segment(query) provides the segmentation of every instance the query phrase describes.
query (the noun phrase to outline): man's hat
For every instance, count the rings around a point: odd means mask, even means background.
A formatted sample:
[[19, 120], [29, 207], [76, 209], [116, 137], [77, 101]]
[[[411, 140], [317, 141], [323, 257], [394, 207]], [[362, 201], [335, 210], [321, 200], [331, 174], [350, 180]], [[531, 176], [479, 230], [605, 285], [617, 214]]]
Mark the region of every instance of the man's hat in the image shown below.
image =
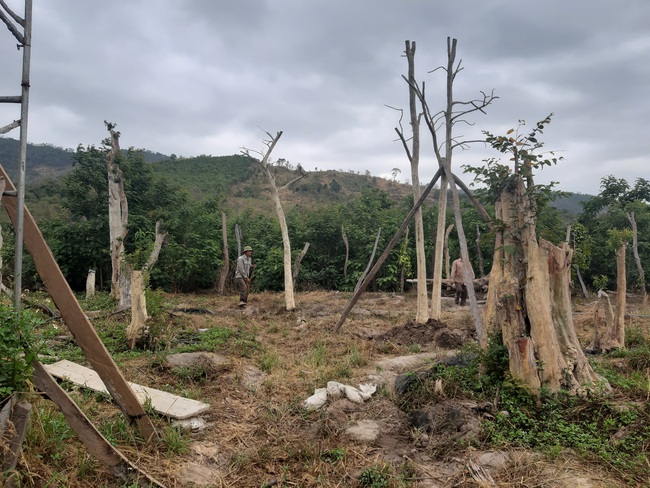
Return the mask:
[[251, 246], [245, 246], [244, 248], [244, 252], [251, 251], [253, 250]]

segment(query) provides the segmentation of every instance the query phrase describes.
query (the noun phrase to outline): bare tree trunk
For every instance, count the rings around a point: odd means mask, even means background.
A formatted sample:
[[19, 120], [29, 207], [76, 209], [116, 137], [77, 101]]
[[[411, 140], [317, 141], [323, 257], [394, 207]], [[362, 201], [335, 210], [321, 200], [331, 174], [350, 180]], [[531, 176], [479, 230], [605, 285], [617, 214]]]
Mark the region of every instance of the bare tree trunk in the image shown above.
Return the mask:
[[[535, 231], [536, 211], [525, 190], [523, 177], [516, 175], [504, 189], [495, 207], [496, 215], [494, 220], [504, 222], [503, 228], [497, 231], [495, 251], [485, 312], [486, 331], [500, 330], [510, 353], [510, 371], [512, 376], [534, 391], [544, 386], [555, 392], [563, 388], [575, 392], [588, 385], [607, 382], [597, 375], [588, 363], [577, 338], [572, 317], [570, 289], [571, 248], [565, 243], [558, 247], [542, 239], [538, 244]], [[487, 344], [487, 333], [482, 338], [482, 344]]]
[[477, 237], [475, 243], [476, 243], [477, 255], [478, 260], [480, 277], [483, 278], [485, 277], [484, 266], [482, 254], [480, 244], [480, 240], [481, 236], [479, 224], [477, 222], [476, 227]]
[[579, 267], [577, 265], [573, 265], [574, 269], [575, 269], [576, 275], [579, 281], [583, 295], [586, 299], [590, 299], [590, 295], [586, 287], [582, 277], [581, 274]]
[[293, 285], [295, 289], [297, 280], [299, 274], [300, 266], [302, 260], [308, 251], [310, 244], [309, 242], [305, 242], [303, 249], [300, 253], [296, 258], [294, 262], [293, 269]]
[[[400, 274], [400, 293], [404, 293], [406, 273], [406, 263], [404, 262], [401, 267]], [[404, 241], [403, 248], [404, 250], [408, 246], [409, 232], [410, 227], [407, 227], [404, 237]], [[425, 277], [425, 285], [426, 283], [426, 275]]]
[[131, 312], [131, 321], [126, 330], [126, 335], [130, 350], [134, 348], [137, 339], [142, 336], [144, 330], [145, 330], [148, 317], [146, 306], [145, 285], [144, 280], [145, 280], [143, 271], [139, 270], [133, 270], [131, 280], [132, 299]]
[[95, 293], [95, 288], [96, 274], [95, 270], [90, 269], [88, 272], [86, 283], [86, 298], [94, 297]]
[[445, 270], [445, 276], [446, 280], [450, 283], [451, 276], [450, 275], [450, 264], [449, 241], [449, 236], [454, 227], [454, 224], [450, 224], [447, 228], [444, 237], [444, 248]]
[[[421, 194], [419, 178], [420, 134], [419, 127], [420, 121], [416, 106], [417, 98], [415, 87], [415, 65], [414, 60], [416, 48], [416, 43], [407, 40], [405, 49], [408, 66], [409, 100], [410, 124], [412, 133], [411, 144], [412, 150], [409, 152], [405, 144], [410, 163], [411, 171], [412, 189], [414, 202], [418, 200]], [[415, 229], [417, 296], [416, 315], [415, 322], [422, 324], [427, 322], [429, 317], [426, 275], [426, 262], [424, 242], [424, 231], [422, 209], [418, 208], [414, 217]]]
[[347, 269], [349, 262], [349, 243], [348, 238], [346, 233], [345, 232], [343, 224], [341, 227], [342, 236], [342, 240], [343, 239], [346, 251], [343, 272], [344, 280], [347, 276]]
[[638, 237], [637, 224], [635, 219], [634, 212], [625, 213], [632, 227], [633, 235], [632, 249], [639, 277], [639, 283], [640, 289], [642, 296], [642, 301], [645, 307], [647, 303], [647, 293], [645, 279], [645, 274], [641, 262], [638, 250]]
[[[268, 131], [266, 134], [270, 139], [266, 141], [267, 149], [262, 155], [262, 160], [256, 160], [262, 166], [271, 187], [272, 199], [274, 203], [280, 227], [283, 244], [283, 252], [285, 303], [286, 310], [290, 311], [296, 309], [293, 285], [291, 255], [291, 247], [285, 215], [282, 206], [280, 198], [279, 191], [286, 188], [303, 177], [305, 176], [300, 166], [298, 168], [300, 172], [300, 176], [292, 180], [278, 189], [276, 182], [275, 177], [270, 169], [269, 159], [273, 149], [282, 135], [282, 131], [278, 131], [274, 137]], [[244, 154], [250, 156], [249, 151], [245, 150]]]
[[442, 279], [443, 261], [444, 239], [446, 220], [447, 198], [447, 188], [448, 184], [446, 175], [443, 173], [440, 178], [440, 190], [438, 202], [438, 217], [434, 255], [433, 281], [432, 290], [430, 315], [432, 319], [439, 321], [441, 316], [441, 301]]
[[625, 347], [625, 325], [624, 321], [626, 306], [626, 253], [627, 245], [624, 241], [616, 251], [617, 271], [617, 284], [616, 309], [611, 326], [606, 329], [605, 337], [603, 347], [604, 351], [609, 351]]
[[229, 274], [229, 254], [227, 236], [227, 220], [226, 215], [224, 211], [221, 212], [222, 220], [222, 231], [223, 253], [224, 259], [223, 257], [224, 264], [223, 264], [219, 278], [218, 289], [218, 294], [223, 295], [224, 293], [226, 280]]
[[238, 252], [238, 256], [242, 256], [242, 242], [243, 238], [241, 228], [238, 223], [235, 226], [235, 234], [237, 242]]
[[361, 275], [355, 287], [354, 293], [356, 294], [358, 292], [368, 273], [371, 268], [377, 248], [380, 237], [381, 231], [381, 227], [378, 229], [372, 252], [367, 266]]
[[110, 136], [110, 147], [106, 156], [106, 160], [109, 200], [109, 215], [110, 249], [112, 266], [111, 289], [111, 295], [118, 300], [118, 309], [125, 309], [131, 306], [130, 288], [131, 267], [123, 260], [124, 244], [128, 229], [128, 204], [124, 189], [123, 174], [119, 164], [121, 156], [119, 141], [120, 133], [112, 129], [115, 125], [106, 123]]

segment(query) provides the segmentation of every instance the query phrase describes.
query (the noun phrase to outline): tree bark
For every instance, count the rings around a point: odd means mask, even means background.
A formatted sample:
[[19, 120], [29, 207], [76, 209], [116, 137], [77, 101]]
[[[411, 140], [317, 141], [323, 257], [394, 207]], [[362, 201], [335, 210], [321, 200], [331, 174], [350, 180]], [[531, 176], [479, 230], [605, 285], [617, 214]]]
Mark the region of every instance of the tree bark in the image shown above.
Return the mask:
[[[417, 94], [415, 88], [415, 61], [416, 43], [407, 40], [405, 50], [408, 66], [409, 102], [410, 124], [412, 133], [411, 144], [411, 151], [407, 153], [410, 162], [412, 187], [414, 202], [419, 199], [421, 192], [419, 178], [420, 134], [419, 126], [420, 122], [416, 104], [417, 100]], [[416, 317], [414, 322], [422, 324], [427, 322], [429, 318], [427, 287], [426, 260], [424, 242], [424, 231], [422, 209], [418, 208], [414, 216], [415, 230], [417, 294]]]
[[229, 269], [230, 265], [229, 260], [229, 253], [227, 235], [227, 219], [226, 214], [223, 210], [221, 213], [222, 221], [222, 231], [223, 253], [223, 265], [220, 273], [218, 285], [218, 295], [224, 295], [226, 281], [229, 274]]
[[155, 227], [155, 237], [153, 249], [147, 261], [141, 270], [131, 270], [131, 294], [132, 298], [131, 309], [131, 321], [126, 331], [126, 336], [131, 349], [133, 349], [137, 340], [142, 337], [146, 328], [146, 323], [149, 317], [148, 316], [146, 305], [146, 284], [151, 270], [157, 261], [167, 233], [160, 231], [161, 221], [157, 221]]
[[447, 228], [444, 237], [444, 248], [445, 270], [445, 276], [446, 280], [450, 283], [451, 278], [450, 271], [450, 265], [449, 242], [449, 236], [454, 227], [454, 224], [450, 224]]
[[430, 316], [433, 320], [440, 320], [441, 314], [441, 301], [442, 279], [444, 241], [446, 220], [447, 198], [447, 176], [443, 173], [440, 178], [440, 190], [438, 202], [437, 227], [434, 254], [433, 283], [432, 288]]
[[96, 274], [95, 270], [90, 269], [88, 272], [86, 283], [86, 298], [89, 298], [95, 295], [95, 290]]
[[342, 237], [345, 247], [346, 251], [343, 272], [344, 280], [347, 276], [347, 269], [349, 262], [349, 243], [347, 235], [344, 229], [344, 228], [343, 224], [341, 227]]
[[124, 189], [123, 174], [119, 164], [121, 156], [119, 141], [120, 133], [114, 130], [111, 124], [107, 124], [110, 135], [110, 146], [106, 156], [106, 160], [109, 200], [109, 216], [110, 250], [112, 267], [111, 286], [111, 295], [118, 300], [118, 309], [125, 309], [129, 307], [131, 302], [130, 289], [130, 281], [131, 267], [123, 260], [124, 244], [128, 229], [128, 204]]
[[139, 270], [133, 270], [131, 280], [132, 299], [131, 310], [131, 321], [126, 330], [126, 336], [130, 349], [133, 349], [137, 340], [143, 335], [148, 317], [146, 306], [145, 286], [144, 281], [145, 280], [143, 271]]
[[378, 229], [376, 237], [369, 261], [365, 269], [359, 278], [354, 290], [355, 294], [358, 292], [361, 286], [369, 272], [371, 268], [378, 245], [380, 237], [381, 231], [381, 227]]
[[647, 303], [647, 293], [645, 279], [645, 273], [641, 261], [638, 250], [638, 237], [637, 224], [635, 219], [634, 212], [625, 213], [631, 225], [633, 234], [632, 233], [633, 240], [632, 245], [632, 249], [639, 278], [639, 283], [640, 289], [642, 296], [642, 301], [645, 307]]
[[625, 323], [624, 323], [626, 304], [626, 253], [627, 245], [624, 241], [616, 251], [617, 271], [617, 285], [616, 308], [611, 324], [606, 321], [606, 330], [603, 345], [603, 350], [608, 351], [625, 348]]
[[[535, 207], [525, 190], [523, 177], [515, 175], [504, 189], [495, 206], [495, 221], [503, 222], [502, 228], [497, 231], [493, 264], [485, 311], [486, 332], [500, 330], [510, 355], [510, 371], [513, 377], [536, 393], [542, 385], [554, 392], [564, 389], [574, 392], [598, 383], [609, 386], [606, 381], [595, 373], [589, 364], [578, 341], [572, 317], [570, 287], [570, 277], [572, 250], [566, 243], [556, 246], [542, 239], [538, 242], [536, 236], [536, 216]], [[487, 345], [487, 333], [480, 342]]]
[[300, 268], [300, 265], [302, 260], [308, 251], [310, 244], [309, 242], [305, 242], [303, 249], [300, 253], [296, 258], [294, 262], [293, 269], [293, 285], [295, 290]]
[[480, 245], [480, 237], [481, 237], [479, 224], [477, 222], [476, 227], [477, 237], [475, 243], [476, 243], [477, 255], [479, 267], [480, 278], [484, 278], [485, 276], [483, 259], [481, 250]]

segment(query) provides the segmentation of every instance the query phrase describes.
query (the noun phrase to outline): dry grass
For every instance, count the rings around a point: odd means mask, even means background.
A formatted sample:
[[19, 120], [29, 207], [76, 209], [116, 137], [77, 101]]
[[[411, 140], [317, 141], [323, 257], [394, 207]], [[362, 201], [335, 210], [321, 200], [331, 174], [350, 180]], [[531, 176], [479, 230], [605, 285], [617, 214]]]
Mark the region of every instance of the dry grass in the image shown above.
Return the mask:
[[[204, 417], [209, 426], [201, 432], [184, 433], [180, 441], [167, 437], [170, 427], [165, 418], [152, 416], [161, 438], [150, 445], [129, 437], [134, 431], [129, 426], [116, 434], [114, 442], [128, 459], [168, 487], [193, 486], [255, 487], [348, 487], [361, 486], [359, 476], [373, 466], [386, 475], [386, 486], [484, 486], [467, 469], [471, 451], [458, 451], [450, 458], [439, 459], [416, 445], [408, 416], [397, 407], [390, 385], [382, 386], [369, 402], [359, 405], [342, 399], [319, 411], [307, 412], [301, 403], [318, 388], [333, 380], [355, 386], [371, 380], [394, 378], [400, 371], [385, 371], [378, 364], [383, 358], [421, 353], [445, 353], [433, 342], [410, 345], [376, 341], [377, 337], [412, 320], [415, 313], [414, 295], [365, 294], [338, 334], [333, 330], [351, 295], [347, 293], [311, 292], [297, 295], [297, 311], [285, 312], [282, 294], [252, 294], [247, 310], [238, 309], [236, 297], [212, 295], [168, 295], [165, 303], [176, 310], [168, 314], [165, 331], [176, 339], [197, 336], [202, 329], [227, 328], [239, 333], [217, 352], [227, 356], [233, 365], [228, 371], [208, 372], [198, 378], [184, 377], [164, 366], [164, 357], [160, 353], [120, 354], [117, 361], [129, 381], [194, 397], [212, 406]], [[25, 486], [113, 487], [130, 486], [113, 479], [73, 436], [65, 437], [57, 446], [58, 454], [41, 452], [51, 442], [43, 437], [53, 428], [39, 422], [48, 422], [51, 402], [36, 399], [32, 436], [19, 465]], [[504, 469], [488, 469], [497, 486], [577, 486], [576, 479], [588, 479], [595, 486], [618, 486], [618, 481], [576, 461], [560, 459], [551, 461], [523, 452]], [[94, 424], [103, 429], [123, 416], [108, 399], [79, 391], [72, 394]], [[443, 310], [442, 322], [450, 329], [465, 330], [473, 324], [467, 307]], [[345, 429], [363, 420], [376, 422], [382, 433], [371, 441], [354, 440]], [[215, 314], [189, 314], [177, 310], [185, 306], [206, 308]], [[579, 335], [586, 340], [592, 328], [582, 326], [581, 314], [576, 316]], [[243, 345], [247, 337], [254, 346]], [[648, 319], [641, 324], [647, 330]]]

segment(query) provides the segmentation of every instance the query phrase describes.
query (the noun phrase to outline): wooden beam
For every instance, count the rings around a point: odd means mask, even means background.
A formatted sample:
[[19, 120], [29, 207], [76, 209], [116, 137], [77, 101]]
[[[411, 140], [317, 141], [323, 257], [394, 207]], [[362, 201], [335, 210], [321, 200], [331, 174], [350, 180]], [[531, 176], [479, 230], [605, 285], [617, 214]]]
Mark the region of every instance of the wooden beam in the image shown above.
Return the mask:
[[[48, 292], [73, 336], [85, 354], [89, 362], [102, 379], [112, 397], [132, 423], [137, 423], [141, 434], [145, 440], [149, 441], [156, 436], [155, 428], [116, 364], [83, 311], [59, 267], [39, 228], [29, 210], [24, 208], [24, 245], [32, 257], [36, 268]], [[13, 225], [16, 225], [17, 211], [17, 197], [4, 196], [1, 201]], [[7, 191], [14, 191], [15, 187], [0, 164], [0, 178], [5, 180]]]
[[14, 473], [20, 454], [23, 442], [26, 434], [30, 412], [32, 407], [30, 403], [23, 401], [13, 407], [9, 419], [12, 424], [11, 435], [8, 441], [8, 449], [3, 454], [2, 471], [7, 474], [7, 479], [5, 486], [10, 487], [17, 486], [16, 480]]
[[124, 481], [129, 482], [137, 481], [139, 486], [147, 486], [162, 487], [165, 486], [142, 471], [122, 455], [95, 427], [75, 403], [46, 370], [40, 362], [34, 360], [32, 364], [34, 368], [34, 383], [36, 388], [46, 394], [48, 398], [56, 404], [65, 417], [68, 423], [91, 454], [106, 466], [113, 475]]

